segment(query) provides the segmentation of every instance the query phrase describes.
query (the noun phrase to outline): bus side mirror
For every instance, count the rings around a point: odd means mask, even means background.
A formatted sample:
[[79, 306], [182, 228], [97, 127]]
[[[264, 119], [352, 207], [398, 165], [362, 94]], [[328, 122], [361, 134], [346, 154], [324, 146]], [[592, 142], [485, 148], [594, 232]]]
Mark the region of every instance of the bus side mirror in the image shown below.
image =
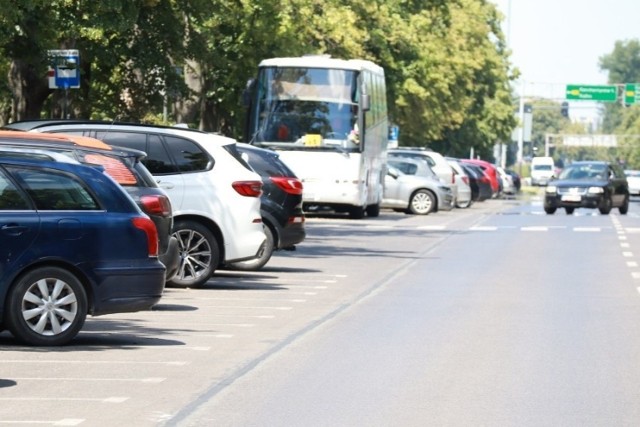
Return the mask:
[[366, 111], [365, 112], [370, 110], [370, 96], [367, 94], [362, 94], [361, 97], [361, 101], [362, 111]]
[[243, 90], [242, 99], [243, 105], [244, 107], [248, 107], [250, 106], [252, 94], [255, 87], [256, 81], [254, 78], [248, 80], [245, 89]]

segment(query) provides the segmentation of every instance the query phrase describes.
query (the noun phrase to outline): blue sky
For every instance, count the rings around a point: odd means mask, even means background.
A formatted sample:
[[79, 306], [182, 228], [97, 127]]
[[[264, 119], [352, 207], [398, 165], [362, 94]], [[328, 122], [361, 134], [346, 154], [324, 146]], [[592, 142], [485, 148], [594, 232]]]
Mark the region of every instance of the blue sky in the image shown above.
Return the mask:
[[525, 94], [559, 99], [563, 97], [566, 84], [607, 84], [608, 77], [605, 72], [601, 72], [598, 63], [601, 56], [611, 53], [617, 40], [640, 39], [640, 0], [492, 0], [505, 16], [503, 28], [512, 51], [512, 64], [521, 70], [524, 85], [519, 83], [518, 94], [524, 86]]

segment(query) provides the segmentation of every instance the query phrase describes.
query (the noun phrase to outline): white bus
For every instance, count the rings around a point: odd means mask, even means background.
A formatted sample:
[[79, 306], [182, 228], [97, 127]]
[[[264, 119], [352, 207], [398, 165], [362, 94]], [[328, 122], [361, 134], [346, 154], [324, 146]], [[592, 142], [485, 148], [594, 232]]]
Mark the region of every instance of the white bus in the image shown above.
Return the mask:
[[310, 212], [326, 208], [349, 213], [350, 218], [359, 219], [366, 214], [371, 217], [378, 216], [383, 195], [389, 128], [388, 121], [384, 69], [367, 60], [340, 60], [325, 55], [266, 59], [259, 64], [257, 79], [250, 81], [245, 99], [248, 109], [245, 142], [277, 150], [282, 158], [303, 182], [303, 203], [305, 211]]

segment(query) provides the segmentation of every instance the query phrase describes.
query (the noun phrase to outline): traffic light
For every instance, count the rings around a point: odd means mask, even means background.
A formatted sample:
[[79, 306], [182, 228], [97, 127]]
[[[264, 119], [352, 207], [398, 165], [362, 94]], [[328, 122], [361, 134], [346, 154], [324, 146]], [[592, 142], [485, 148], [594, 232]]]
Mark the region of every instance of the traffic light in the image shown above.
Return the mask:
[[569, 106], [568, 102], [564, 101], [566, 102], [562, 102], [561, 107], [561, 115], [564, 117], [568, 118], [569, 116]]

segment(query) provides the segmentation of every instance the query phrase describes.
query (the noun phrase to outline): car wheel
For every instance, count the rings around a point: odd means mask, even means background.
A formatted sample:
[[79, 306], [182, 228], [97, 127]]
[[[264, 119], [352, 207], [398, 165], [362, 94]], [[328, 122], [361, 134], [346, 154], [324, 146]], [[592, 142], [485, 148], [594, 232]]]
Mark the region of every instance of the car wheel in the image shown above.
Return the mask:
[[430, 213], [435, 209], [436, 203], [436, 198], [434, 194], [428, 190], [422, 189], [415, 192], [412, 196], [410, 200], [408, 209], [409, 213], [419, 215], [426, 215]]
[[54, 346], [66, 344], [76, 336], [84, 324], [88, 309], [87, 294], [80, 280], [68, 271], [57, 267], [41, 267], [30, 272], [19, 278], [9, 292], [7, 309], [5, 321], [9, 330], [18, 340], [31, 345], [46, 346]]
[[365, 214], [365, 208], [362, 206], [354, 206], [349, 209], [349, 217], [352, 219], [360, 219], [364, 218]]
[[178, 221], [174, 226], [174, 235], [178, 240], [181, 258], [179, 268], [177, 272], [167, 284], [179, 287], [189, 287], [196, 288], [201, 287], [206, 283], [220, 263], [220, 254], [217, 241], [211, 231], [206, 227], [198, 222], [190, 221]]
[[552, 207], [546, 206], [545, 205], [544, 210], [547, 214], [554, 214], [556, 212], [557, 208], [556, 207]]
[[472, 203], [472, 201], [470, 198], [468, 201], [464, 203], [460, 203], [456, 202], [456, 207], [459, 208], [464, 209], [470, 207]]
[[565, 207], [565, 210], [568, 215], [573, 214], [575, 209], [575, 207]]
[[367, 206], [366, 211], [367, 216], [370, 217], [378, 217], [380, 214], [380, 205], [379, 203]]
[[626, 196], [624, 201], [622, 205], [619, 208], [619, 213], [623, 215], [627, 214], [628, 212], [629, 206], [629, 202], [630, 196]]
[[265, 266], [270, 259], [275, 249], [275, 241], [273, 233], [270, 228], [271, 227], [264, 225], [264, 232], [266, 237], [265, 241], [261, 246], [258, 252], [258, 257], [254, 259], [228, 264], [231, 269], [243, 271], [255, 271], [260, 269]]
[[609, 214], [612, 208], [612, 202], [610, 198], [605, 196], [602, 200], [600, 205], [598, 209], [601, 214], [605, 215]]

